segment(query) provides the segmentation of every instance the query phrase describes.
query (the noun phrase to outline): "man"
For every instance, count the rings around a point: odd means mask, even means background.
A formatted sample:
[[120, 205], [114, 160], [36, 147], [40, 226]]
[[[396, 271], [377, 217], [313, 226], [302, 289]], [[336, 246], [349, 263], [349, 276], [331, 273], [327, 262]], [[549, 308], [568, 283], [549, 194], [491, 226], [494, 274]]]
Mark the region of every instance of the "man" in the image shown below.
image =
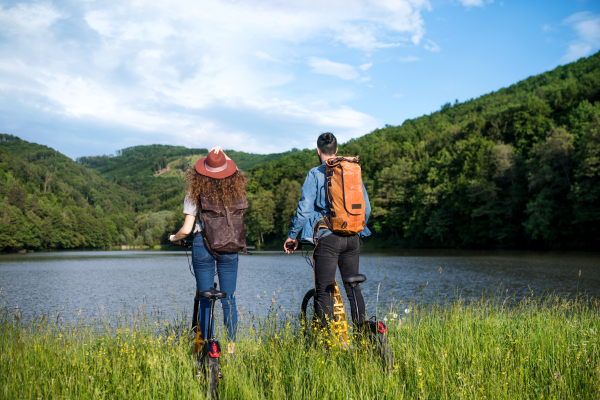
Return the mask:
[[[367, 193], [363, 183], [365, 210], [364, 230], [359, 233], [349, 236], [339, 235], [327, 229], [320, 229], [318, 242], [314, 252], [314, 268], [316, 291], [315, 313], [324, 327], [333, 318], [334, 286], [336, 267], [338, 264], [342, 277], [359, 273], [360, 237], [370, 236], [370, 232], [366, 225], [370, 212], [370, 206]], [[324, 215], [328, 217], [331, 214], [325, 191], [325, 161], [334, 158], [338, 150], [336, 137], [331, 133], [322, 133], [317, 140], [317, 151], [322, 165], [311, 169], [308, 173], [302, 188], [302, 195], [288, 233], [288, 237], [284, 245], [284, 250], [288, 253], [298, 248], [297, 234], [302, 230], [301, 238], [312, 242], [315, 225]], [[359, 315], [357, 316], [351, 288], [349, 284], [344, 284], [355, 326], [362, 324], [365, 317], [365, 308], [363, 296], [359, 285], [355, 287]], [[294, 242], [293, 250], [286, 248], [289, 242]]]

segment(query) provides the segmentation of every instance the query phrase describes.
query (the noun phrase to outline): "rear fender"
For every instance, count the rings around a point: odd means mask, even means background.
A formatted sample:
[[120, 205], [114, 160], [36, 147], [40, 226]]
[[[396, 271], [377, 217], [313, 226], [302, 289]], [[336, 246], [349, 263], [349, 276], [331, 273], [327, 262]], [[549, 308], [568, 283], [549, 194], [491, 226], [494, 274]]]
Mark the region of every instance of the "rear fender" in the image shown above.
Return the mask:
[[212, 339], [207, 341], [207, 344], [206, 342], [209, 357], [214, 358], [219, 358], [221, 353], [221, 349], [219, 341], [214, 339]]
[[368, 322], [372, 333], [376, 335], [379, 334], [387, 333], [387, 326], [382, 322], [378, 320], [369, 320]]

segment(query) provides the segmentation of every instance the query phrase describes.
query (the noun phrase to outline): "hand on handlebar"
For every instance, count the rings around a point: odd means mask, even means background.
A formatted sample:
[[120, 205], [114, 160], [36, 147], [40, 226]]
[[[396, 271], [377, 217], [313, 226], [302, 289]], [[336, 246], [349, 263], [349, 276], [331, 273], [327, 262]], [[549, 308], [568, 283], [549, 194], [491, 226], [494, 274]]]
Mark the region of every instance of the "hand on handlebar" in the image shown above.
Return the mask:
[[169, 240], [170, 241], [175, 244], [177, 245], [181, 245], [181, 240], [177, 240], [175, 241], [173, 240], [175, 236], [176, 235], [170, 235]]
[[298, 240], [297, 240], [289, 238], [285, 241], [283, 248], [284, 246], [284, 250], [287, 254], [291, 253], [298, 248], [299, 243]]

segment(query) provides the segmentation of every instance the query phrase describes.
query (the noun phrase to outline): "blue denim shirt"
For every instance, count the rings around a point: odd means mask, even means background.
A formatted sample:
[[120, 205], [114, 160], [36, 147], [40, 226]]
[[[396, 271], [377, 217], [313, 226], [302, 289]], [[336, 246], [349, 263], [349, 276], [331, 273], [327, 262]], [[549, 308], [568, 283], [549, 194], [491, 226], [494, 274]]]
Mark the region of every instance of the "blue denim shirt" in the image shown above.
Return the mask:
[[[300, 200], [294, 217], [291, 222], [288, 234], [288, 238], [296, 239], [299, 232], [302, 230], [301, 239], [306, 240], [313, 241], [313, 231], [315, 223], [322, 217], [320, 211], [326, 215], [330, 214], [328, 202], [325, 193], [325, 161], [321, 166], [311, 169], [308, 173], [302, 188], [302, 195]], [[366, 224], [368, 220], [371, 209], [367, 192], [363, 183], [363, 188], [365, 207], [365, 228], [358, 235], [362, 237], [369, 236], [371, 233]], [[328, 231], [323, 237], [328, 235], [332, 232]]]

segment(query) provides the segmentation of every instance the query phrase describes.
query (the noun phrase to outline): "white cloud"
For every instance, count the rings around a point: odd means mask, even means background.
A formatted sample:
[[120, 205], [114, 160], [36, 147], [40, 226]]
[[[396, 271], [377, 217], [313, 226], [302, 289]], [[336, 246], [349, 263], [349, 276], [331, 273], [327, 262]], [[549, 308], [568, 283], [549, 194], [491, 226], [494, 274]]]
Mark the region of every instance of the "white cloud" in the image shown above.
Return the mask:
[[[425, 32], [422, 12], [432, 9], [427, 0], [344, 0], [291, 2], [280, 0], [253, 1], [249, 0], [231, 1], [205, 0], [201, 2], [140, 0], [130, 1], [106, 0], [64, 3], [58, 8], [51, 3], [23, 4], [0, 8], [0, 33], [13, 42], [0, 42], [0, 89], [5, 93], [23, 94], [33, 108], [38, 107], [34, 99], [44, 98], [56, 107], [52, 111], [61, 117], [106, 121], [146, 132], [177, 132], [177, 137], [206, 138], [210, 132], [235, 139], [237, 148], [247, 145], [246, 150], [266, 151], [242, 124], [232, 129], [228, 118], [209, 112], [213, 107], [231, 111], [255, 110], [247, 113], [269, 119], [293, 117], [312, 127], [326, 126], [333, 130], [339, 127], [341, 136], [363, 134], [378, 125], [373, 117], [351, 109], [341, 100], [323, 95], [328, 107], [315, 106], [299, 88], [295, 93], [283, 87], [296, 80], [307, 67], [303, 61], [312, 53], [317, 42], [347, 50], [373, 52], [399, 46], [411, 46], [422, 42]], [[309, 66], [313, 72], [339, 77], [343, 80], [369, 80], [360, 73], [369, 69], [372, 62], [357, 67], [320, 58], [309, 58]], [[437, 45], [428, 40], [424, 46], [434, 52]], [[72, 32], [63, 28], [67, 23]]]
[[38, 33], [46, 29], [61, 17], [63, 17], [61, 13], [52, 8], [51, 6], [43, 4], [35, 4], [31, 5], [25, 4], [18, 4], [11, 8], [0, 6], [0, 32], [11, 35], [28, 35]]
[[[345, 24], [335, 30], [335, 36], [336, 40], [352, 48], [355, 48], [366, 51], [370, 51], [378, 49], [397, 47], [402, 44], [399, 42], [388, 43], [377, 40], [375, 29], [369, 24], [361, 26], [357, 25]], [[415, 35], [417, 43], [421, 39], [423, 32], [419, 31]], [[409, 40], [404, 38], [403, 42]]]
[[353, 80], [359, 78], [360, 74], [357, 72], [356, 68], [350, 65], [341, 63], [334, 62], [326, 59], [315, 57], [311, 57], [309, 60], [309, 64], [312, 68], [312, 72], [318, 74], [329, 75], [338, 77], [344, 80]]
[[568, 46], [567, 53], [560, 60], [567, 63], [578, 60], [578, 59], [586, 56], [590, 54], [592, 49], [592, 45], [585, 43], [573, 43]]
[[580, 37], [584, 40], [592, 42], [596, 42], [600, 40], [600, 15], [597, 15], [590, 12], [581, 12], [573, 15], [566, 19], [565, 22], [572, 25], [577, 32]]
[[281, 62], [281, 60], [279, 60], [262, 51], [256, 51], [255, 54], [258, 58], [268, 61], [277, 62]]
[[484, 1], [482, 0], [458, 0], [462, 5], [466, 7], [470, 7], [474, 6], [481, 7], [484, 5]]
[[561, 59], [562, 62], [571, 62], [588, 55], [594, 50], [600, 48], [600, 15], [594, 14], [590, 12], [580, 12], [572, 15], [563, 21], [566, 24], [572, 27], [578, 36], [576, 40], [570, 43], [566, 54]]
[[406, 63], [411, 62], [415, 62], [419, 60], [419, 58], [415, 56], [406, 56], [401, 58], [400, 61]]
[[428, 50], [432, 52], [440, 52], [441, 50], [440, 46], [431, 40], [429, 39], [427, 39], [427, 43], [422, 46], [427, 50]]

